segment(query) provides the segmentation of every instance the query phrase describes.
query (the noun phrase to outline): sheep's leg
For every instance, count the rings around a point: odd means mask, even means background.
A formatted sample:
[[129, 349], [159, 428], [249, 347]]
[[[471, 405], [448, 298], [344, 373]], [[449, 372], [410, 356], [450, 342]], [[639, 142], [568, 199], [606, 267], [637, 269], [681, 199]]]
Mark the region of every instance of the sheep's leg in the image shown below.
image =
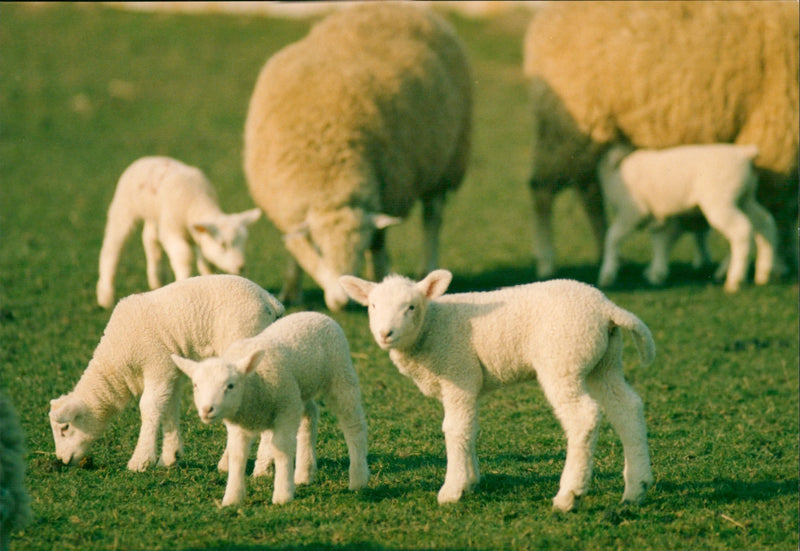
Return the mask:
[[297, 437], [297, 456], [294, 477], [294, 481], [296, 485], [303, 484], [310, 484], [317, 469], [316, 452], [315, 454], [318, 421], [319, 417], [319, 410], [315, 401], [311, 400], [305, 403], [305, 411], [298, 430]]
[[422, 211], [423, 234], [423, 258], [418, 272], [421, 277], [438, 268], [439, 246], [439, 238], [442, 222], [445, 198], [443, 194], [436, 194], [422, 199], [423, 213]]
[[601, 417], [599, 407], [583, 387], [583, 382], [566, 374], [557, 366], [549, 366], [550, 369], [543, 368], [537, 371], [541, 386], [566, 434], [567, 442], [567, 451], [565, 464], [561, 477], [559, 491], [553, 499], [554, 509], [566, 512], [574, 509], [579, 499], [588, 491], [592, 470], [593, 453]]
[[285, 283], [278, 297], [281, 302], [287, 305], [302, 303], [302, 279], [303, 271], [298, 263], [293, 257], [288, 260], [285, 276]]
[[578, 194], [582, 201], [595, 241], [596, 249], [598, 252], [598, 256], [602, 254], [604, 239], [608, 229], [604, 208], [604, 200], [600, 186], [598, 182], [594, 180], [589, 180], [583, 185], [576, 186]]
[[349, 490], [357, 490], [367, 486], [370, 475], [367, 459], [368, 448], [367, 433], [367, 423], [361, 400], [359, 386], [346, 382], [344, 377], [340, 377], [334, 382], [332, 390], [326, 395], [326, 403], [336, 417], [344, 436], [348, 448], [349, 460]]
[[157, 438], [163, 415], [172, 392], [167, 388], [155, 388], [145, 380], [143, 395], [140, 400], [141, 427], [139, 437], [133, 454], [128, 463], [129, 470], [142, 472], [155, 465], [157, 460]]
[[293, 234], [286, 237], [284, 242], [286, 247], [300, 265], [317, 283], [324, 290], [326, 306], [333, 311], [339, 311], [350, 299], [338, 283], [338, 276], [325, 265], [320, 255], [306, 236], [301, 234]]
[[641, 219], [637, 214], [625, 211], [621, 211], [617, 215], [610, 227], [605, 237], [605, 242], [603, 258], [598, 279], [598, 286], [610, 286], [616, 279], [620, 264], [619, 259], [619, 248], [624, 239], [635, 229]]
[[731, 293], [738, 291], [746, 275], [748, 266], [753, 228], [747, 216], [733, 204], [714, 205], [703, 207], [703, 212], [711, 226], [718, 230], [729, 241], [730, 249], [730, 257], [726, 280], [724, 286], [725, 291]]
[[160, 270], [162, 255], [162, 249], [158, 237], [158, 229], [156, 223], [145, 220], [142, 233], [142, 239], [146, 260], [146, 270], [149, 288], [154, 289], [161, 287], [162, 283], [161, 279]]
[[255, 433], [251, 433], [236, 425], [226, 423], [227, 431], [227, 444], [226, 449], [228, 462], [228, 477], [225, 491], [222, 502], [222, 506], [238, 505], [243, 502], [246, 494], [246, 484], [245, 479], [247, 460], [250, 448], [255, 437]]
[[443, 389], [444, 418], [442, 427], [445, 437], [447, 461], [447, 469], [444, 483], [438, 494], [438, 500], [440, 504], [459, 501], [463, 494], [471, 490], [479, 481], [479, 474], [474, 451], [476, 444], [478, 428], [477, 395], [472, 393], [453, 388]]
[[753, 225], [757, 253], [755, 267], [755, 284], [760, 285], [768, 283], [773, 273], [775, 262], [775, 252], [777, 245], [777, 228], [771, 214], [755, 200], [755, 195], [751, 194], [742, 201], [742, 209], [749, 218]]
[[272, 440], [272, 446], [274, 457], [275, 472], [274, 479], [274, 487], [272, 499], [272, 504], [284, 504], [290, 502], [294, 498], [295, 488], [293, 477], [297, 443], [297, 435], [303, 413], [302, 404], [296, 404], [296, 407], [291, 406], [276, 417], [273, 429]]
[[109, 212], [99, 259], [99, 276], [96, 291], [98, 304], [105, 308], [110, 308], [114, 302], [114, 285], [115, 275], [121, 251], [126, 240], [134, 228], [136, 220], [125, 208], [112, 201]]
[[161, 456], [157, 465], [164, 466], [173, 466], [179, 458], [183, 456], [183, 445], [179, 427], [181, 394], [180, 387], [173, 392], [168, 402], [162, 422], [163, 439]]
[[591, 396], [597, 400], [612, 426], [622, 440], [625, 462], [623, 473], [625, 484], [622, 502], [639, 503], [644, 499], [646, 491], [653, 483], [647, 438], [647, 433], [642, 400], [625, 380], [622, 367], [622, 337], [618, 327], [611, 336], [607, 352], [600, 364], [587, 378], [587, 386]]
[[192, 253], [192, 247], [181, 237], [164, 231], [162, 226], [160, 230], [160, 240], [169, 259], [176, 281], [180, 281], [191, 277]]
[[252, 476], [255, 477], [259, 477], [267, 474], [273, 461], [273, 456], [271, 440], [272, 440], [272, 430], [265, 430], [260, 435], [260, 441], [257, 452], [257, 456]]
[[537, 263], [537, 277], [542, 280], [553, 276], [555, 269], [555, 253], [553, 247], [552, 224], [552, 216], [554, 197], [554, 191], [548, 187], [539, 187], [533, 178], [530, 183], [530, 188], [533, 205], [533, 248]]

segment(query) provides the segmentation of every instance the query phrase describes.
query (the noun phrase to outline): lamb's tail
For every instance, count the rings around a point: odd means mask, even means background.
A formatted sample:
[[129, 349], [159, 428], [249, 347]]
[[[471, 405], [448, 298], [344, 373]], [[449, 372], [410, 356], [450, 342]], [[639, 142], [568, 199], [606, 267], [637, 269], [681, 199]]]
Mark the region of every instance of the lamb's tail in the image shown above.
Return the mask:
[[655, 357], [655, 343], [651, 332], [647, 326], [636, 316], [630, 312], [612, 304], [609, 314], [611, 322], [615, 325], [627, 330], [633, 338], [642, 365], [646, 366], [652, 363]]

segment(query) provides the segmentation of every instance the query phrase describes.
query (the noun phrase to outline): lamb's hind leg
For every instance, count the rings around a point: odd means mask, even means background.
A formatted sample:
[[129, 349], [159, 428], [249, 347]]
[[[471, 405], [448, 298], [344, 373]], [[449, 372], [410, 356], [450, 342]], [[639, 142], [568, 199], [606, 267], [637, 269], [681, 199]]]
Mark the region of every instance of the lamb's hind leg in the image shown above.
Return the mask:
[[754, 193], [742, 200], [742, 208], [753, 224], [756, 247], [755, 282], [759, 286], [768, 283], [775, 269], [775, 252], [777, 245], [777, 228], [771, 214], [755, 200]]
[[591, 477], [593, 455], [600, 419], [600, 411], [597, 404], [586, 391], [582, 381], [576, 376], [568, 376], [556, 369], [540, 369], [538, 373], [541, 386], [566, 434], [567, 442], [567, 449], [565, 465], [561, 477], [559, 491], [553, 499], [554, 509], [566, 512], [575, 509], [578, 501], [588, 490]]
[[115, 275], [121, 251], [126, 240], [135, 226], [136, 218], [123, 206], [113, 200], [109, 212], [99, 259], [99, 276], [96, 289], [97, 300], [99, 305], [105, 308], [110, 308], [114, 303], [114, 285]]
[[316, 445], [317, 429], [319, 414], [319, 410], [315, 401], [311, 400], [306, 402], [304, 415], [301, 421], [297, 436], [297, 454], [294, 476], [295, 484], [310, 484], [317, 469], [316, 452]]
[[342, 378], [336, 382], [332, 390], [325, 397], [326, 402], [336, 417], [347, 444], [350, 463], [349, 468], [349, 490], [356, 490], [366, 487], [368, 483], [370, 475], [367, 459], [368, 452], [367, 429], [366, 417], [362, 405], [359, 386], [346, 381]]
[[170, 398], [166, 408], [162, 423], [163, 439], [161, 456], [158, 463], [159, 466], [173, 466], [179, 458], [183, 456], [183, 445], [181, 436], [179, 423], [180, 415], [181, 389], [177, 388]]
[[620, 329], [616, 328], [611, 335], [607, 352], [596, 369], [589, 374], [586, 382], [590, 393], [599, 403], [604, 413], [622, 441], [625, 460], [624, 473], [625, 487], [622, 502], [640, 503], [644, 498], [646, 491], [653, 483], [647, 440], [646, 426], [642, 400], [624, 379], [621, 356], [622, 340]]

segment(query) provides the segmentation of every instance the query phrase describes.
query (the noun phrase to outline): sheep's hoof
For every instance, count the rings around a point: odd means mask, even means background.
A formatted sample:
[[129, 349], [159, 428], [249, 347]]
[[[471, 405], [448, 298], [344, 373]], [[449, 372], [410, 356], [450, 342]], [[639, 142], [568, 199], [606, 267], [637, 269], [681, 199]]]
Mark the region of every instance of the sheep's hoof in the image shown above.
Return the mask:
[[287, 504], [292, 501], [294, 496], [288, 493], [284, 494], [283, 493], [279, 494], [273, 494], [272, 503], [275, 505], [282, 505]]
[[437, 500], [440, 505], [451, 503], [459, 502], [463, 494], [463, 489], [459, 488], [454, 490], [443, 486], [438, 493]]
[[149, 458], [139, 459], [134, 457], [129, 461], [127, 466], [128, 470], [136, 472], [145, 472], [157, 462], [155, 457]]
[[580, 497], [570, 492], [569, 492], [564, 495], [558, 494], [553, 500], [553, 507], [554, 511], [568, 513], [576, 510], [580, 501]]

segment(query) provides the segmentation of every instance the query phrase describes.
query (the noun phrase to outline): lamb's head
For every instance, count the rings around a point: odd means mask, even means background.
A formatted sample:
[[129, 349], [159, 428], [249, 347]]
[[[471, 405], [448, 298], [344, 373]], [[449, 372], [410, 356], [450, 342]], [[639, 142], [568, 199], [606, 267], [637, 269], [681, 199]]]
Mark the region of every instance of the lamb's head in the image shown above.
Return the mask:
[[204, 258], [221, 270], [236, 275], [240, 274], [245, 265], [245, 246], [248, 235], [247, 227], [259, 219], [261, 210], [256, 208], [236, 214], [221, 214], [207, 220], [192, 225], [192, 236], [199, 248]]
[[418, 283], [400, 276], [389, 276], [378, 284], [352, 276], [342, 276], [339, 281], [342, 287], [353, 300], [368, 307], [370, 329], [378, 345], [384, 350], [395, 349], [404, 349], [414, 345], [418, 338], [423, 325], [429, 302], [445, 293], [453, 276], [448, 270], [434, 270]]
[[86, 457], [96, 439], [103, 431], [104, 425], [84, 403], [75, 394], [68, 394], [52, 400], [49, 415], [50, 422], [55, 444], [55, 451], [57, 458], [65, 464], [76, 464]]
[[246, 376], [253, 371], [263, 357], [264, 351], [257, 350], [238, 360], [232, 361], [217, 357], [209, 358], [198, 362], [176, 355], [171, 356], [173, 361], [180, 370], [190, 377], [193, 383], [194, 402], [203, 423], [208, 424], [232, 416], [239, 408], [242, 401], [245, 387], [244, 380]]
[[377, 231], [399, 223], [402, 219], [384, 214], [368, 212], [360, 208], [344, 207], [329, 211], [310, 211], [305, 222], [286, 236], [285, 241], [288, 249], [323, 289], [325, 294], [325, 302], [329, 309], [337, 311], [346, 305], [348, 298], [339, 285], [338, 278], [346, 274], [358, 274], [362, 269], [365, 252], [371, 247]]

